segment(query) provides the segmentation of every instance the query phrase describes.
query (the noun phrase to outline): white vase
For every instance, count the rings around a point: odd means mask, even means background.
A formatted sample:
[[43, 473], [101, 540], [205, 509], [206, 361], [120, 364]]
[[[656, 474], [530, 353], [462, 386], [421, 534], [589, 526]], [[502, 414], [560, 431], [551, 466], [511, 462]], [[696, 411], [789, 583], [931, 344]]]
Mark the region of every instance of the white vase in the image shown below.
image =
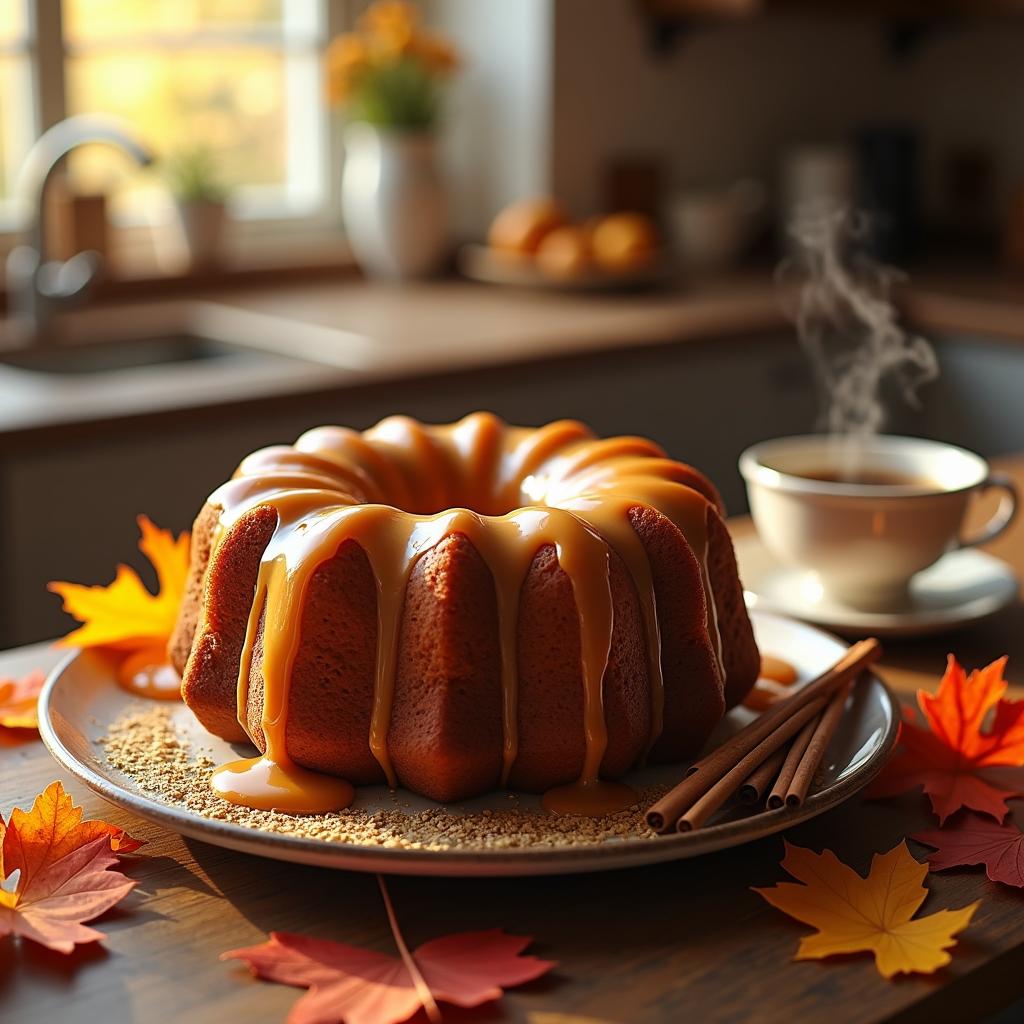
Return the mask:
[[356, 261], [367, 274], [392, 279], [425, 278], [441, 269], [447, 255], [447, 201], [433, 134], [382, 129], [358, 121], [345, 127], [345, 160], [341, 187], [342, 211], [349, 243]]

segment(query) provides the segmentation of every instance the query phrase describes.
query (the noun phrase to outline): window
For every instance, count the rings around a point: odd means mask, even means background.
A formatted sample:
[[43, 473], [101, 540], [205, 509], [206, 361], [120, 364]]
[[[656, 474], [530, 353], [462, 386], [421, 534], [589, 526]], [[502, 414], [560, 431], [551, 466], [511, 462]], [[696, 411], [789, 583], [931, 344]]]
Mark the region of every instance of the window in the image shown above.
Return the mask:
[[[0, 217], [12, 212], [9, 202], [12, 178], [34, 136], [47, 124], [71, 114], [101, 112], [121, 117], [160, 158], [192, 149], [198, 139], [213, 152], [225, 183], [232, 188], [232, 214], [242, 219], [326, 220], [332, 215], [330, 182], [335, 178], [322, 83], [321, 55], [343, 5], [311, 0], [0, 0]], [[118, 223], [145, 223], [168, 201], [158, 170], [128, 175], [103, 146], [78, 149], [69, 162], [69, 176], [76, 189], [113, 193], [112, 216]]]
[[31, 44], [28, 19], [23, 0], [0, 0], [0, 221], [12, 219], [14, 212], [11, 201], [15, 178], [22, 160], [35, 134], [35, 117], [30, 74]]

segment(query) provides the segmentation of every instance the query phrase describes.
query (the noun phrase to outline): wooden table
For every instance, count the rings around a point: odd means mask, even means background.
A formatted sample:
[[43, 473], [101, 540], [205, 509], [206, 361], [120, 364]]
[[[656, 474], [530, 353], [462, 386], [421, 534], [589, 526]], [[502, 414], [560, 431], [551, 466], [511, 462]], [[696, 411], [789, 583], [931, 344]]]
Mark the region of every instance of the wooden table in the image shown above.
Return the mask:
[[[865, 955], [829, 964], [790, 961], [805, 928], [770, 907], [749, 888], [781, 881], [782, 840], [774, 837], [737, 849], [653, 868], [572, 877], [475, 881], [395, 878], [388, 883], [409, 944], [454, 931], [498, 927], [535, 937], [534, 952], [559, 961], [556, 973], [508, 994], [501, 1005], [471, 1014], [445, 1009], [445, 1020], [543, 1021], [546, 1013], [577, 1014], [598, 1022], [694, 1021], [841, 1022], [979, 1020], [1024, 996], [1024, 894], [987, 881], [981, 869], [964, 869], [930, 876], [925, 910], [984, 902], [954, 951], [952, 965], [936, 975], [885, 982]], [[374, 877], [302, 867], [237, 854], [165, 832], [105, 804], [82, 786], [62, 779], [89, 814], [122, 824], [149, 843], [126, 870], [141, 884], [99, 927], [110, 936], [67, 957], [0, 939], [0, 1018], [5, 1022], [120, 1021], [283, 1021], [299, 991], [251, 979], [242, 964], [218, 962], [221, 951], [260, 942], [270, 930], [289, 930], [394, 951]], [[1024, 682], [1024, 623], [1019, 605], [972, 629], [945, 637], [888, 645], [882, 675], [903, 694], [935, 685], [950, 648], [972, 667], [1009, 652], [1011, 681]], [[874, 853], [887, 850], [928, 821], [922, 798], [916, 795], [872, 804], [858, 799], [788, 833], [790, 841], [817, 849], [829, 846], [863, 872]], [[0, 748], [0, 810], [28, 806], [36, 793], [61, 774], [38, 742]], [[0, 677], [56, 660], [47, 648], [27, 648], [0, 656]], [[1024, 572], [1024, 524], [1020, 523], [991, 549]], [[1024, 457], [1003, 463], [1024, 485]]]

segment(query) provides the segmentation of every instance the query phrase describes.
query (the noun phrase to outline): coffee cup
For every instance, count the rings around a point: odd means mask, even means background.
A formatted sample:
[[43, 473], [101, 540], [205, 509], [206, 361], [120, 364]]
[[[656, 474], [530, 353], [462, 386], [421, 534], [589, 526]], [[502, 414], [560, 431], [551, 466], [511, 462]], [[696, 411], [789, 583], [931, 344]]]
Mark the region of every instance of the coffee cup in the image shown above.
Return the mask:
[[[1014, 521], [1019, 498], [1013, 480], [992, 470], [982, 456], [953, 445], [925, 439], [880, 435], [868, 438], [843, 438], [826, 435], [810, 435], [767, 440], [744, 451], [739, 460], [755, 525], [765, 547], [783, 563], [815, 573], [828, 596], [853, 608], [876, 611], [897, 610], [908, 605], [910, 580], [951, 550], [985, 544], [998, 536]], [[993, 488], [1004, 492], [992, 519], [973, 537], [963, 536], [963, 524], [972, 496]]]

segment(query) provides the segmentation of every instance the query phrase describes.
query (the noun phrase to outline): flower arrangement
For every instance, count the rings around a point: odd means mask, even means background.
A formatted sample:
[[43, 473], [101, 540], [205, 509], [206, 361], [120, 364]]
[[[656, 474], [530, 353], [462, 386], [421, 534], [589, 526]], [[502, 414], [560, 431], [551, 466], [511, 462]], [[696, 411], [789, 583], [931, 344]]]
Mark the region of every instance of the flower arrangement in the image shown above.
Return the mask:
[[377, 0], [359, 20], [357, 31], [335, 37], [327, 51], [328, 98], [332, 105], [344, 108], [348, 118], [390, 128], [420, 130], [429, 128], [435, 123], [440, 109], [441, 85], [459, 66], [459, 56], [447, 39], [421, 28], [416, 7], [404, 0]]

